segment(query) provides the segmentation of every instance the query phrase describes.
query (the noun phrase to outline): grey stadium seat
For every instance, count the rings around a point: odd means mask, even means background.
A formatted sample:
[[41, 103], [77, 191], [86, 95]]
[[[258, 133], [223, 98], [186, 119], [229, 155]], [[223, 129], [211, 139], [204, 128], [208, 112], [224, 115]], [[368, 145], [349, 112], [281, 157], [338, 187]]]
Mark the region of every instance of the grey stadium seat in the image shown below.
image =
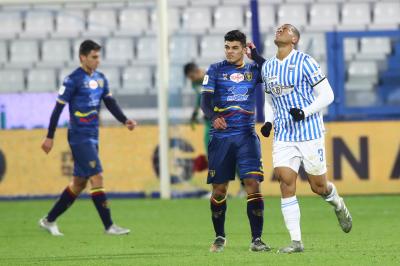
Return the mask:
[[120, 94], [144, 94], [149, 91], [152, 86], [152, 71], [150, 67], [142, 67], [136, 66], [134, 67], [129, 67], [125, 69], [122, 74], [122, 78], [123, 82], [122, 89], [117, 92]]
[[370, 5], [367, 3], [344, 3], [341, 10], [342, 18], [341, 24], [336, 27], [340, 30], [361, 30], [365, 29], [370, 22], [371, 18], [370, 19], [371, 14]]
[[207, 7], [189, 7], [185, 9], [184, 10], [182, 15], [183, 21], [183, 30], [186, 31], [196, 33], [204, 33], [206, 30], [211, 28], [212, 26], [211, 21], [212, 23], [211, 9]]
[[301, 31], [301, 27], [307, 25], [307, 14], [305, 5], [297, 4], [284, 4], [279, 7], [278, 12], [278, 24], [281, 25], [287, 23], [292, 24], [298, 28]]
[[109, 38], [106, 40], [105, 47], [105, 52], [106, 54], [105, 58], [105, 62], [108, 61], [116, 63], [119, 63], [119, 65], [125, 65], [129, 60], [133, 60], [134, 56], [134, 44], [133, 39], [129, 38]]
[[198, 58], [198, 45], [196, 37], [192, 35], [185, 35], [183, 36], [175, 35], [171, 37], [170, 42], [169, 48], [171, 61], [174, 62], [179, 62], [183, 63], [194, 60]]
[[33, 69], [28, 72], [27, 81], [27, 87], [28, 91], [33, 92], [56, 91], [57, 89], [56, 79], [55, 75], [55, 71], [52, 69]]
[[17, 11], [4, 11], [4, 10], [0, 12], [0, 17], [1, 25], [0, 38], [13, 38], [22, 31], [22, 22], [21, 13]]
[[41, 66], [60, 66], [67, 62], [71, 61], [71, 48], [70, 41], [65, 39], [50, 39], [52, 40], [47, 40], [43, 41], [42, 46], [42, 60], [40, 63]]
[[29, 64], [33, 63], [37, 61], [38, 61], [38, 45], [37, 41], [31, 40], [16, 40], [12, 42], [11, 41], [10, 47], [11, 63], [17, 64], [25, 64], [26, 67], [28, 63]]
[[0, 81], [1, 79], [0, 88], [0, 92], [5, 92], [9, 93], [14, 92], [20, 92], [24, 90], [25, 88], [24, 79], [24, 75], [23, 70], [17, 69], [19, 70], [8, 69], [10, 70], [0, 70]]
[[306, 29], [310, 31], [316, 30], [314, 31], [330, 31], [334, 30], [336, 26], [339, 22], [339, 12], [337, 4], [333, 3], [322, 4], [318, 3], [319, 4], [313, 4], [310, 9], [310, 25]]
[[214, 9], [214, 25], [213, 32], [219, 32], [224, 33], [230, 30], [235, 29], [240, 29], [244, 28], [244, 12], [242, 7], [240, 6], [219, 6]]
[[116, 30], [117, 26], [117, 20], [116, 13], [114, 10], [110, 9], [95, 9], [90, 11], [88, 15], [88, 32], [85, 33], [85, 36], [97, 37], [98, 36], [109, 36], [112, 31]]
[[40, 37], [41, 38], [46, 36], [51, 32], [54, 30], [54, 20], [53, 15], [51, 11], [43, 11], [31, 10], [33, 11], [29, 11], [26, 13], [25, 22], [25, 30], [21, 35], [21, 37], [25, 37], [30, 38], [34, 37], [36, 38]]
[[398, 29], [398, 27], [400, 23], [400, 3], [398, 2], [392, 1], [394, 2], [381, 2], [375, 3], [373, 10], [374, 18], [373, 23], [374, 24], [370, 25], [370, 29]]
[[80, 10], [71, 10], [67, 9], [69, 10], [63, 10], [58, 13], [56, 17], [56, 30], [52, 35], [56, 37], [74, 37], [78, 36], [81, 32], [85, 31], [85, 19], [84, 12]]
[[143, 8], [142, 9], [136, 8], [138, 9], [124, 9], [120, 11], [119, 18], [119, 29], [114, 33], [118, 36], [124, 36], [141, 35], [149, 29], [149, 15], [148, 10]]

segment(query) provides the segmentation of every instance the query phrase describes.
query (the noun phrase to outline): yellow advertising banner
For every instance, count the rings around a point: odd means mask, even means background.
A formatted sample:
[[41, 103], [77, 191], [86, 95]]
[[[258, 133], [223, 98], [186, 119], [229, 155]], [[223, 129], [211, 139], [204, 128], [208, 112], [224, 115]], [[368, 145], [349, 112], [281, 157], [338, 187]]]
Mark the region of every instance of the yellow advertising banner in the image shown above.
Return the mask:
[[[400, 193], [400, 121], [386, 121], [384, 122], [338, 122], [326, 123], [326, 147], [328, 167], [328, 178], [334, 181], [341, 194], [357, 194]], [[0, 131], [0, 197], [56, 195], [67, 185], [72, 175], [73, 161], [67, 141], [67, 129], [58, 129], [53, 150], [47, 155], [39, 148], [46, 133], [45, 130], [22, 130]], [[103, 163], [106, 191], [120, 193], [143, 192], [147, 193], [160, 190], [157, 174], [158, 164], [158, 126], [144, 125], [131, 132], [122, 128], [100, 128], [100, 158]], [[170, 170], [173, 182], [173, 190], [187, 192], [210, 189], [206, 182], [207, 170], [198, 169], [199, 156], [204, 154], [203, 127], [198, 125], [194, 131], [189, 125], [171, 126], [170, 135]], [[280, 195], [279, 184], [273, 177], [272, 160], [272, 138], [261, 138], [265, 178], [262, 186], [264, 195]], [[298, 179], [297, 191], [300, 196], [312, 194], [305, 173], [301, 172]], [[238, 180], [230, 185], [230, 193], [235, 194], [240, 188]]]

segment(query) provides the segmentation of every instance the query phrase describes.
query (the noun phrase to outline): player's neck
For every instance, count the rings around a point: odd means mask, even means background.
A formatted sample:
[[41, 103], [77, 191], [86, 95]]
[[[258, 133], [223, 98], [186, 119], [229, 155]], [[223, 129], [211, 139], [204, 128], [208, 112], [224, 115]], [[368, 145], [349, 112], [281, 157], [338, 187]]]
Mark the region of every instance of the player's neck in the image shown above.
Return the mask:
[[232, 64], [236, 66], [237, 67], [243, 67], [244, 63], [244, 59], [243, 58], [235, 62], [231, 63]]
[[282, 60], [286, 58], [291, 52], [294, 49], [292, 45], [286, 45], [284, 46], [280, 46], [279, 45], [278, 50], [276, 55], [277, 59]]
[[90, 77], [94, 72], [94, 70], [87, 67], [88, 66], [81, 65], [81, 67]]

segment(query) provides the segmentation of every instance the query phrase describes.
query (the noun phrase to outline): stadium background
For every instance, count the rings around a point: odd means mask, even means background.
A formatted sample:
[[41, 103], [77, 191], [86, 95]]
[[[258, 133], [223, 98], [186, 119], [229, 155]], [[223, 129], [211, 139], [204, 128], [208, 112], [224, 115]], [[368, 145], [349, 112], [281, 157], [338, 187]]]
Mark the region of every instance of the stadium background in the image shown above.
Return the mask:
[[[205, 68], [210, 64], [223, 58], [223, 34], [230, 29], [242, 29], [250, 40], [254, 40], [265, 57], [273, 56], [275, 49], [273, 42], [274, 28], [283, 23], [292, 23], [301, 30], [299, 48], [315, 57], [327, 75], [335, 93], [335, 102], [324, 112], [327, 130], [326, 140], [329, 178], [333, 180], [342, 194], [348, 195], [399, 194], [400, 187], [400, 2], [393, 0], [284, 0], [168, 0], [169, 60], [169, 81], [167, 89], [169, 146], [168, 157], [172, 198], [203, 196], [210, 189], [204, 184], [207, 171], [198, 171], [196, 158], [204, 153], [202, 124], [191, 129], [189, 121], [195, 98], [191, 85], [183, 76], [183, 64], [193, 61]], [[82, 40], [91, 38], [103, 45], [101, 70], [109, 78], [111, 90], [128, 116], [140, 122], [135, 132], [129, 132], [116, 123], [106, 109], [101, 111], [100, 149], [107, 189], [111, 197], [134, 198], [160, 197], [160, 183], [157, 175], [159, 138], [157, 88], [159, 84], [157, 9], [155, 1], [40, 1], [0, 1], [0, 126], [0, 196], [3, 209], [12, 209], [15, 203], [9, 199], [55, 198], [71, 177], [72, 158], [66, 142], [67, 108], [62, 113], [54, 149], [47, 157], [40, 149], [59, 87], [64, 77], [78, 65], [77, 49]], [[271, 139], [262, 139], [265, 176], [263, 191], [266, 196], [279, 196], [279, 185], [272, 177], [271, 160]], [[307, 181], [299, 179], [298, 195], [312, 195]], [[251, 24], [257, 1], [259, 25]], [[240, 188], [236, 181], [229, 189], [234, 196]], [[201, 206], [197, 201], [181, 201], [184, 205]], [[26, 200], [27, 205], [39, 206], [44, 203]], [[399, 203], [398, 195], [389, 200]], [[359, 199], [368, 202], [373, 196]], [[258, 111], [258, 119], [262, 121], [262, 112]], [[262, 110], [261, 99], [257, 110]], [[4, 231], [3, 236], [10, 235]]]

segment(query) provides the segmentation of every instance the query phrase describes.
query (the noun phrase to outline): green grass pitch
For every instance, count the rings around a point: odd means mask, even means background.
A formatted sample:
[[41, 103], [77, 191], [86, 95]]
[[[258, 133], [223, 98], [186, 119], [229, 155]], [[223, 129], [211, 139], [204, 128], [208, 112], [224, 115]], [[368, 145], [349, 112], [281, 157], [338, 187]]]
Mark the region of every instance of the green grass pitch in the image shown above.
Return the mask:
[[277, 248], [289, 243], [289, 237], [283, 222], [280, 210], [280, 199], [276, 197], [265, 197], [265, 220], [263, 240], [274, 248], [272, 252], [260, 253], [252, 253], [248, 251], [250, 241], [245, 199], [229, 199], [226, 223], [227, 247], [223, 253], [211, 254], [208, 250], [214, 236], [210, 219], [209, 201], [205, 199], [171, 200], [110, 200], [114, 220], [117, 224], [133, 229], [130, 235], [117, 237], [105, 235], [99, 218], [91, 201], [80, 199], [57, 221], [65, 237], [53, 237], [38, 227], [38, 219], [45, 214], [54, 201], [41, 200], [35, 201], [0, 201], [0, 265], [297, 265], [400, 265], [400, 196], [357, 196], [344, 198], [353, 216], [353, 229], [348, 235], [342, 232], [331, 207], [318, 197], [299, 197], [302, 216], [301, 221], [305, 251], [301, 254], [276, 254]]

